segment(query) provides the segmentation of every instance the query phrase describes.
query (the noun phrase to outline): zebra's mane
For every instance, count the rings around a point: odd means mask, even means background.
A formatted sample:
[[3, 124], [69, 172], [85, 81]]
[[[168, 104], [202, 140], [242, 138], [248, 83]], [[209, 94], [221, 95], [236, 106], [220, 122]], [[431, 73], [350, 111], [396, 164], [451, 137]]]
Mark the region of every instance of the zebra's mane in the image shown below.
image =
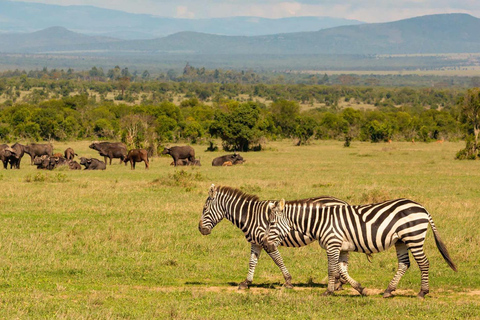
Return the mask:
[[240, 197], [246, 200], [247, 201], [259, 201], [259, 197], [256, 195], [251, 195], [244, 192], [238, 189], [226, 186], [219, 186], [218, 188], [218, 192]]

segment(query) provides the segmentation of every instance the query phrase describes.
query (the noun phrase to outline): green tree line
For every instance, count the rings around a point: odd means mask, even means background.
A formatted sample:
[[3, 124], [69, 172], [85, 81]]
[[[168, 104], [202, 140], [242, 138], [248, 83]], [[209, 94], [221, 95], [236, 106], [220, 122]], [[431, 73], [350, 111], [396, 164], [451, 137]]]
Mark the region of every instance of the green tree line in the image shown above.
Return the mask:
[[376, 142], [390, 140], [407, 140], [428, 141], [436, 139], [460, 139], [465, 137], [465, 124], [460, 116], [460, 109], [457, 104], [447, 105], [440, 108], [429, 108], [424, 106], [424, 102], [411, 102], [397, 106], [383, 105], [371, 110], [362, 110], [351, 108], [324, 107], [302, 111], [297, 100], [278, 99], [267, 104], [252, 100], [243, 102], [225, 98], [209, 104], [203, 102], [196, 97], [188, 98], [177, 104], [165, 99], [161, 101], [148, 102], [132, 105], [110, 101], [99, 101], [85, 93], [76, 95], [45, 100], [39, 102], [3, 103], [0, 107], [0, 139], [5, 142], [21, 139], [33, 140], [106, 139], [121, 139], [132, 147], [147, 147], [154, 148], [167, 142], [186, 140], [192, 143], [209, 140], [213, 138], [221, 138], [225, 150], [245, 151], [261, 147], [263, 139], [292, 138], [300, 145], [311, 139], [350, 139]]

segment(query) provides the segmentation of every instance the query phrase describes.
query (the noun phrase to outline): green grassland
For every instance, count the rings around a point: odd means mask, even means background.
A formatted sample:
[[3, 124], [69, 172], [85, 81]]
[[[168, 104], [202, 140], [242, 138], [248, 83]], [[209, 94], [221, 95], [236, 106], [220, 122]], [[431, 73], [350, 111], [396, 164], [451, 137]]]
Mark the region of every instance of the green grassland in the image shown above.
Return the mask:
[[[400, 142], [377, 144], [354, 142], [348, 149], [339, 141], [317, 141], [307, 146], [297, 147], [287, 140], [267, 143], [266, 151], [242, 154], [247, 161], [244, 165], [229, 167], [211, 167], [211, 160], [223, 152], [207, 153], [202, 145], [194, 146], [203, 166], [176, 169], [169, 165], [172, 159], [164, 157], [152, 158], [150, 171], [138, 163], [135, 172], [116, 161], [104, 171], [72, 171], [57, 169], [51, 172], [40, 171], [29, 165], [29, 155], [24, 156], [21, 170], [0, 170], [0, 318], [137, 319], [226, 319], [321, 319], [341, 318], [364, 319], [472, 319], [480, 317], [480, 207], [480, 163], [475, 161], [455, 161], [455, 153], [465, 145], [451, 142], [429, 144]], [[406, 196], [420, 203], [429, 210], [442, 237], [459, 269], [456, 274], [449, 268], [436, 248], [431, 231], [427, 234], [426, 253], [430, 260], [430, 293], [423, 302], [415, 297], [420, 285], [420, 273], [415, 262], [399, 284], [397, 296], [392, 299], [383, 299], [380, 294], [386, 287], [396, 269], [395, 249], [374, 256], [370, 264], [363, 254], [351, 253], [349, 273], [371, 291], [368, 296], [361, 297], [349, 287], [332, 297], [321, 296], [326, 286], [327, 264], [325, 252], [316, 244], [297, 249], [279, 248], [293, 278], [294, 290], [282, 289], [283, 276], [268, 256], [262, 253], [251, 289], [239, 292], [236, 285], [246, 278], [250, 246], [245, 240], [242, 232], [227, 221], [221, 222], [209, 236], [202, 236], [197, 228], [208, 189], [212, 183], [236, 187], [265, 199], [292, 199], [324, 195], [332, 195], [359, 204]], [[88, 147], [89, 142], [54, 143], [56, 153], [71, 145], [80, 156], [97, 155]]]

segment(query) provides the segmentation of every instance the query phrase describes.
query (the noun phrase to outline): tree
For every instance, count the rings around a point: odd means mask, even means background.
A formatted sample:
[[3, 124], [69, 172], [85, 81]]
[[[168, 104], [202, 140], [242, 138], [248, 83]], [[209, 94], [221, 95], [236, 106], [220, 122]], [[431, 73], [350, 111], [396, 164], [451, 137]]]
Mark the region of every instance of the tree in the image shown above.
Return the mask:
[[392, 129], [390, 125], [387, 123], [381, 123], [377, 120], [373, 120], [366, 125], [364, 129], [372, 142], [388, 141], [391, 137], [392, 133]]
[[252, 144], [258, 143], [258, 142], [262, 136], [262, 132], [260, 129], [262, 122], [260, 118], [260, 108], [258, 104], [253, 102], [249, 102], [240, 104], [234, 101], [228, 103], [226, 107], [228, 111], [222, 111], [218, 110], [216, 114], [213, 122], [209, 129], [211, 135], [219, 137], [223, 140], [223, 148], [227, 151], [248, 151]]
[[294, 135], [297, 125], [296, 120], [299, 115], [300, 107], [296, 101], [279, 100], [272, 103], [271, 108], [272, 115], [275, 125], [279, 127], [282, 134], [286, 137], [291, 137]]
[[[480, 88], [474, 88], [468, 90], [464, 96], [460, 101], [461, 120], [466, 124], [467, 128], [467, 145], [464, 150], [466, 154], [464, 158], [473, 159], [477, 159], [479, 150], [479, 142], [478, 142], [480, 131]], [[469, 135], [471, 137], [470, 144], [468, 139]]]
[[121, 91], [121, 96], [124, 97], [124, 93], [126, 89], [130, 86], [130, 78], [128, 76], [124, 76], [124, 77], [119, 78], [118, 83], [118, 87]]
[[296, 120], [297, 125], [296, 126], [293, 136], [298, 139], [297, 146], [299, 146], [303, 144], [306, 144], [308, 140], [309, 139], [315, 134], [315, 130], [318, 125], [316, 121], [311, 117], [305, 116], [299, 116]]

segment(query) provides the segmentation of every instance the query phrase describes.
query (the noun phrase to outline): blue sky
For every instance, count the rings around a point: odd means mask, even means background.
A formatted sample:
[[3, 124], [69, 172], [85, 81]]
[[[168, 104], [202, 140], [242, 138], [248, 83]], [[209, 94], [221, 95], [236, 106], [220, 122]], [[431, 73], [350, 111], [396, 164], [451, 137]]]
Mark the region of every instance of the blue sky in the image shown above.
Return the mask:
[[23, 0], [23, 2], [31, 2], [62, 5], [90, 5], [104, 8], [120, 10], [133, 13], [144, 13], [166, 17], [187, 18], [207, 18], [241, 16], [252, 16], [270, 18], [276, 18], [298, 16], [328, 16], [359, 20], [367, 22], [382, 22], [402, 19], [416, 16], [440, 13], [467, 13], [480, 18], [480, 0], [346, 0], [303, 0], [291, 1], [269, 0]]

